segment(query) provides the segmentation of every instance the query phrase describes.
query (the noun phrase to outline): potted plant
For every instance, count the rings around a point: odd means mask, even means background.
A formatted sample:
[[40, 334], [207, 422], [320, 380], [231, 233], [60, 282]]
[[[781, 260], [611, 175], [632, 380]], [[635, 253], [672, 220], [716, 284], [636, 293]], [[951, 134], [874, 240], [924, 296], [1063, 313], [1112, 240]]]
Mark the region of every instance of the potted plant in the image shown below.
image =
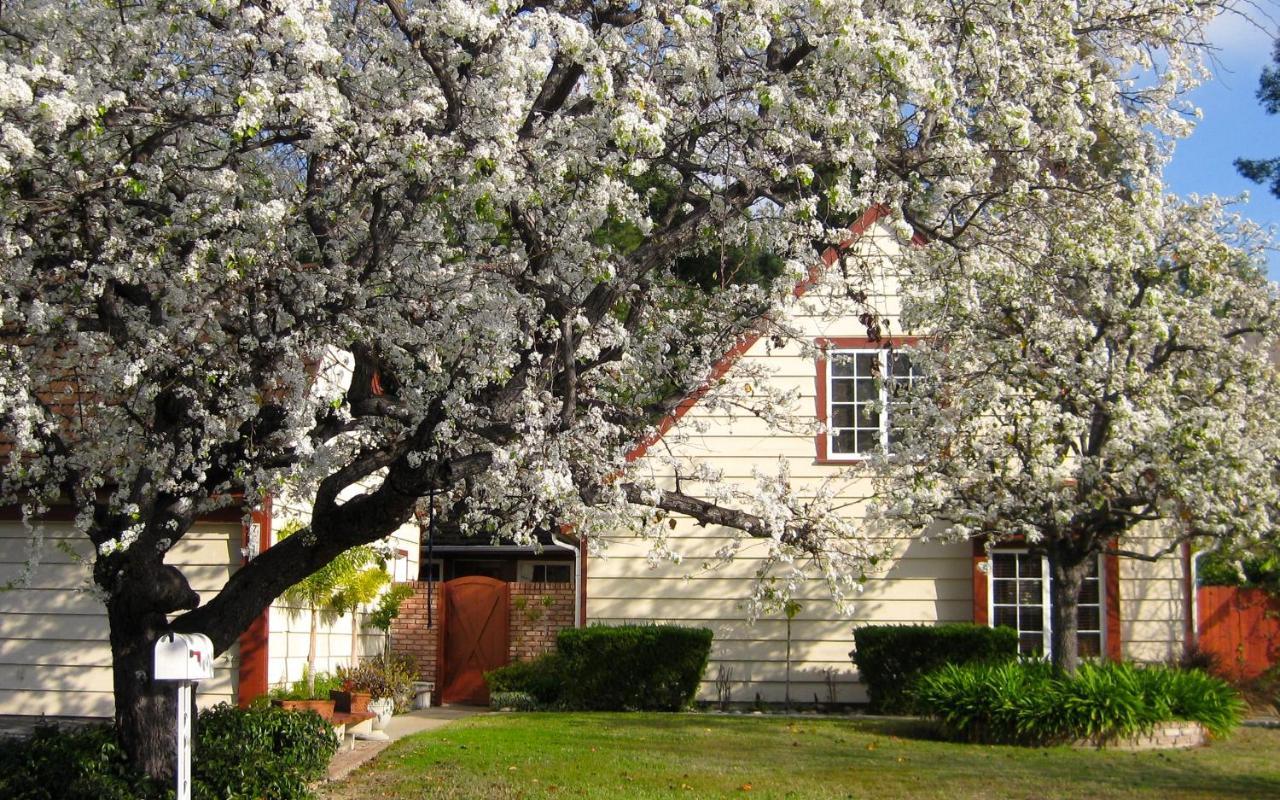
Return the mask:
[[326, 720], [331, 720], [335, 711], [335, 700], [331, 697], [332, 687], [336, 685], [335, 679], [328, 675], [312, 675], [304, 667], [304, 675], [302, 679], [294, 683], [290, 687], [273, 690], [270, 695], [272, 704], [292, 711], [313, 711]]
[[407, 706], [402, 706], [396, 699], [410, 692], [418, 673], [412, 661], [402, 656], [374, 656], [354, 666], [340, 671], [344, 684], [351, 687], [350, 691], [367, 692], [371, 698], [366, 708], [377, 715], [373, 725], [375, 731], [384, 728], [396, 710], [407, 710]]

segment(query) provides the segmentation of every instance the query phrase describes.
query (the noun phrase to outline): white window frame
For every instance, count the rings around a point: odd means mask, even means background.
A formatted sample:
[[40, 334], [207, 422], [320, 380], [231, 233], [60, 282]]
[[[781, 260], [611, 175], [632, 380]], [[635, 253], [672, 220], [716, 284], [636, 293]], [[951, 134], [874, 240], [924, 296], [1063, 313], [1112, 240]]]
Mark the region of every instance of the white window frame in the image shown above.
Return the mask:
[[[874, 355], [879, 363], [879, 374], [873, 377], [877, 380], [880, 453], [889, 453], [891, 405], [889, 391], [895, 380], [905, 380], [909, 385], [922, 378], [913, 367], [905, 379], [897, 379], [890, 373], [893, 355], [897, 354], [909, 357], [909, 353], [899, 349], [863, 347], [848, 347], [829, 350], [826, 358], [825, 393], [825, 423], [826, 459], [832, 461], [864, 461], [875, 456], [877, 452], [841, 452], [836, 449], [836, 433], [840, 431], [871, 430], [835, 426], [835, 405], [854, 407], [856, 424], [856, 379], [863, 376], [836, 376], [835, 371], [836, 360], [842, 357], [852, 357], [856, 366], [858, 355]], [[855, 401], [835, 403], [834, 380], [855, 378]]]
[[[521, 582], [534, 582], [543, 583], [548, 581], [535, 581], [532, 577], [534, 568], [541, 566], [545, 567], [549, 566], [562, 567], [568, 569], [569, 577], [567, 581], [555, 581], [555, 583], [573, 583], [573, 562], [561, 560], [520, 560], [517, 564], [517, 580]], [[526, 578], [526, 568], [530, 577]]]
[[[1051, 585], [1052, 577], [1047, 556], [1041, 554], [1041, 607], [1043, 611], [1042, 624], [1042, 654], [1045, 659], [1052, 659], [1052, 628], [1053, 622]], [[1099, 639], [1099, 657], [1105, 657], [1107, 652], [1107, 633], [1106, 614], [1107, 608], [1105, 559], [1097, 555], [1097, 582], [1098, 588], [1097, 601], [1099, 629], [1082, 629], [1077, 624], [1077, 640], [1081, 634], [1097, 634]], [[993, 558], [998, 555], [1030, 555], [1029, 549], [1000, 547], [990, 552], [988, 559], [987, 579], [987, 617], [988, 627], [996, 627], [995, 611], [996, 605], [1007, 606], [995, 603], [995, 571]], [[1080, 605], [1091, 606], [1096, 604], [1088, 603], [1077, 605], [1077, 615]], [[1021, 642], [1021, 630], [1018, 635]]]

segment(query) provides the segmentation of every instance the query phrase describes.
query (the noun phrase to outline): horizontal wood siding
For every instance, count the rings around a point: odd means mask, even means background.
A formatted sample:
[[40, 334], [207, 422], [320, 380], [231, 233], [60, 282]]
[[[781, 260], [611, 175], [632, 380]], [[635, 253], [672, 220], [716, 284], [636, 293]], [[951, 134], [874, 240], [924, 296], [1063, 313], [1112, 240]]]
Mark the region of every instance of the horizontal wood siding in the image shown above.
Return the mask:
[[[109, 635], [104, 606], [89, 590], [91, 544], [64, 522], [43, 525], [44, 544], [28, 587], [0, 592], [0, 714], [109, 717], [114, 713]], [[238, 524], [199, 525], [173, 548], [167, 560], [180, 568], [196, 591], [207, 601], [221, 586], [240, 559], [241, 528]], [[0, 584], [16, 580], [24, 573], [30, 538], [21, 523], [0, 523]], [[234, 699], [238, 661], [235, 647], [215, 660], [215, 679], [198, 684], [197, 699], [202, 707]]]
[[[703, 528], [679, 517], [667, 543], [681, 561], [649, 563], [650, 543], [624, 531], [607, 537], [589, 563], [587, 619], [592, 623], [663, 622], [709, 627], [714, 633], [712, 660], [698, 695], [703, 700], [716, 700], [715, 678], [722, 669], [730, 672], [733, 702], [782, 702], [786, 676], [786, 624], [780, 614], [748, 623], [744, 604], [767, 549], [722, 528]], [[812, 495], [823, 482], [835, 481], [838, 500], [856, 518], [871, 489], [865, 474], [816, 461], [816, 360], [795, 343], [775, 348], [767, 338], [757, 341], [724, 377], [721, 389], [750, 397], [760, 369], [769, 371], [769, 386], [795, 391], [797, 399], [780, 431], [756, 417], [694, 406], [655, 450], [639, 463], [640, 472], [666, 487], [672, 486], [670, 468], [662, 463], [668, 446], [685, 464], [704, 463], [722, 472], [723, 480], [748, 490], [755, 484], [754, 472], [777, 473], [779, 458], [787, 461], [793, 492]], [[897, 557], [841, 610], [816, 574], [797, 593], [803, 607], [792, 624], [791, 695], [793, 702], [863, 702], [866, 698], [849, 655], [854, 627], [866, 623], [928, 623], [972, 620], [971, 550], [969, 546], [916, 541], [897, 545]], [[853, 308], [840, 309], [820, 286], [794, 305], [788, 318], [809, 342], [824, 338], [866, 336]], [[875, 229], [853, 261], [874, 271], [868, 282], [870, 301], [890, 320], [892, 332], [898, 335], [896, 285], [883, 257], [898, 252], [898, 243], [882, 229]], [[715, 552], [736, 539], [743, 541], [737, 556], [727, 563], [714, 563]], [[685, 484], [681, 489], [696, 494], [696, 484]]]

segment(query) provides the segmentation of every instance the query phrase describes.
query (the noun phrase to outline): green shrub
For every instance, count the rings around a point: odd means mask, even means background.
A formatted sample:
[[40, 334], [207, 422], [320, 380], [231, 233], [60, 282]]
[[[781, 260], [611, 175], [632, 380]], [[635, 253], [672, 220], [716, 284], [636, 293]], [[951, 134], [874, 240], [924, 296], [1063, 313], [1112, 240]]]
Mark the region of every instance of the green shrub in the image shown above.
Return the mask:
[[556, 645], [564, 661], [564, 674], [572, 678], [565, 683], [563, 699], [569, 708], [588, 710], [680, 710], [691, 702], [706, 669], [712, 638], [711, 630], [667, 625], [600, 627], [561, 630]]
[[484, 679], [491, 693], [518, 693], [530, 695], [543, 706], [553, 706], [561, 700], [566, 682], [564, 659], [557, 653], [548, 653], [528, 661], [517, 661], [486, 673]]
[[912, 711], [910, 690], [918, 677], [945, 664], [995, 663], [1014, 660], [1018, 653], [1017, 632], [1003, 626], [994, 628], [970, 624], [946, 624], [935, 626], [896, 625], [859, 627], [854, 630], [855, 648], [850, 654], [867, 689], [872, 710], [881, 713], [903, 713]]
[[1242, 705], [1232, 689], [1222, 681], [1200, 672], [1112, 663], [1084, 664], [1072, 678], [1041, 662], [1010, 662], [998, 664], [946, 665], [919, 678], [913, 693], [916, 705], [937, 719], [947, 735], [960, 740], [1037, 745], [1086, 740], [1099, 743], [1140, 733], [1163, 721], [1181, 720], [1199, 721], [1215, 736], [1224, 736], [1239, 723]]
[[541, 710], [543, 707], [534, 696], [525, 692], [513, 691], [490, 692], [490, 708], [497, 710], [507, 710], [527, 712]]
[[314, 712], [294, 712], [268, 706], [239, 709], [224, 703], [199, 713], [193, 765], [193, 794], [196, 800], [255, 800], [260, 797], [275, 800], [302, 800], [313, 797], [307, 786], [323, 777], [337, 746], [332, 727]]
[[0, 740], [0, 796], [9, 800], [141, 800], [163, 797], [166, 791], [129, 765], [111, 727], [104, 725], [70, 728], [38, 726], [31, 737]]

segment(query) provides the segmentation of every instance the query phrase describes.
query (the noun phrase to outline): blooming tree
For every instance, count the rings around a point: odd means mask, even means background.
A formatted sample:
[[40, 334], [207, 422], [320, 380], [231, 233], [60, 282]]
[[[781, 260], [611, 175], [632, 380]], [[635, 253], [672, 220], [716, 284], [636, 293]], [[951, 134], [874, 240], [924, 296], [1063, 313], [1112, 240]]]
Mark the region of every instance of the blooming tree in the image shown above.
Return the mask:
[[[905, 322], [933, 332], [911, 357], [930, 378], [917, 383], [895, 419], [895, 452], [882, 462], [880, 522], [946, 538], [1020, 543], [1047, 556], [1051, 577], [1051, 657], [1069, 671], [1077, 665], [1077, 600], [1091, 564], [1104, 552], [1153, 561], [1192, 539], [1249, 542], [1272, 537], [1280, 509], [1280, 378], [1271, 359], [1280, 329], [1276, 288], [1265, 279], [1254, 235], [1226, 218], [1217, 202], [1169, 207], [1135, 199], [1126, 212], [1099, 216], [1084, 208], [1060, 209], [1037, 225], [1027, 222], [1025, 247], [1012, 254], [983, 248], [960, 257], [940, 251], [921, 254], [904, 309]], [[1154, 551], [1142, 538], [1160, 543]]]
[[[95, 550], [93, 576], [110, 618], [117, 720], [126, 752], [153, 775], [166, 772], [171, 698], [149, 680], [151, 643], [169, 628], [205, 632], [222, 652], [273, 597], [345, 550], [396, 530], [428, 492], [449, 498], [452, 522], [468, 529], [524, 535], [536, 526], [567, 522], [589, 537], [598, 511], [648, 504], [764, 537], [779, 554], [814, 557], [831, 576], [856, 573], [859, 549], [830, 546], [849, 531], [788, 500], [781, 480], [744, 508], [629, 481], [625, 454], [707, 372], [711, 361], [794, 283], [857, 213], [880, 203], [948, 245], [1020, 251], [1017, 209], [1084, 194], [1114, 206], [1114, 178], [1089, 158], [1101, 137], [1129, 162], [1128, 187], [1149, 183], [1162, 138], [1184, 124], [1171, 101], [1197, 74], [1193, 43], [1216, 6], [1175, 0], [1043, 1], [1002, 5], [781, 0], [720, 3], [515, 0], [64, 3], [18, 0], [0, 6], [0, 422], [6, 454], [0, 498], [34, 521], [53, 505], [69, 506]], [[204, 513], [287, 491], [307, 508], [307, 527], [254, 558], [204, 605], [166, 555]], [[697, 296], [672, 270], [682, 259], [728, 252], [774, 254], [783, 266], [776, 284], [735, 285], [729, 268]]]

